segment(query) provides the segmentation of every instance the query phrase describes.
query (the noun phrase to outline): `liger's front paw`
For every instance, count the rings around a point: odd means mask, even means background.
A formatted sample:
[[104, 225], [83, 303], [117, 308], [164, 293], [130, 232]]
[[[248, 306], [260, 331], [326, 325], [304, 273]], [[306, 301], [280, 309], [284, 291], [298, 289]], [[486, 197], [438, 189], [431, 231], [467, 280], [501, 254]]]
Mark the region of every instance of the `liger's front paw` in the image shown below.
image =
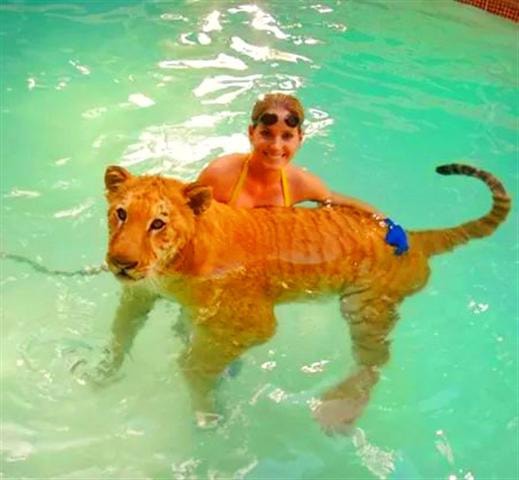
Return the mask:
[[195, 414], [197, 427], [205, 430], [217, 428], [221, 424], [223, 420], [223, 416], [217, 413], [209, 412], [196, 411]]
[[365, 398], [361, 397], [355, 398], [340, 398], [323, 400], [314, 411], [314, 416], [324, 430], [328, 434], [347, 434], [351, 433], [354, 422], [359, 418], [368, 400], [367, 395]]
[[114, 383], [120, 380], [122, 376], [119, 372], [119, 367], [105, 351], [105, 358], [94, 365], [86, 359], [77, 359], [70, 367], [70, 371], [78, 383], [85, 385], [86, 384], [97, 387], [104, 387]]

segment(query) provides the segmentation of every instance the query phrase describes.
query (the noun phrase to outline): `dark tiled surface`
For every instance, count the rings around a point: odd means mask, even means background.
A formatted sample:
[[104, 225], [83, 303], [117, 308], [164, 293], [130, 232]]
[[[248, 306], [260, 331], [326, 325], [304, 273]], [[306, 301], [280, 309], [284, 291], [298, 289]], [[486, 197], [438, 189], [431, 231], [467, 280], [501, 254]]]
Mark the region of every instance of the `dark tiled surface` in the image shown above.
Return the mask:
[[461, 3], [468, 4], [480, 8], [489, 12], [512, 20], [512, 21], [519, 22], [519, 0], [457, 0]]

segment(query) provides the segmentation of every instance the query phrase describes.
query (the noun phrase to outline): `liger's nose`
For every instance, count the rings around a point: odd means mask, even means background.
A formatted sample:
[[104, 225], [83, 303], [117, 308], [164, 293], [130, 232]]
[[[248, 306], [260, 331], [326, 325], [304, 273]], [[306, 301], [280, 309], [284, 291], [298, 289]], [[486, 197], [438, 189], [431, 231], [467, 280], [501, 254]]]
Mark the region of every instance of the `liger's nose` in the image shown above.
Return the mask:
[[135, 268], [138, 264], [138, 262], [124, 257], [122, 256], [111, 256], [110, 258], [110, 262], [116, 267], [122, 270], [131, 270]]

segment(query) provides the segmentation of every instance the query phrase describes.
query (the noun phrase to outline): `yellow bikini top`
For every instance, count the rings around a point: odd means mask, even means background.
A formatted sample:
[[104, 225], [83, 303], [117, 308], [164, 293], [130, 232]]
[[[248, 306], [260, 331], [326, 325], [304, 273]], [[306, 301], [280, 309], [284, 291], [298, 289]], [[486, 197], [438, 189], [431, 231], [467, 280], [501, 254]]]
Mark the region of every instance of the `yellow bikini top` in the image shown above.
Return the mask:
[[[234, 186], [231, 197], [228, 203], [230, 205], [235, 206], [237, 200], [243, 188], [247, 175], [249, 166], [250, 156], [248, 154], [242, 165], [241, 171], [238, 179]], [[287, 178], [285, 169], [284, 168], [280, 170], [281, 178], [281, 184], [282, 192], [284, 200], [284, 206], [288, 207], [292, 205], [291, 197]]]

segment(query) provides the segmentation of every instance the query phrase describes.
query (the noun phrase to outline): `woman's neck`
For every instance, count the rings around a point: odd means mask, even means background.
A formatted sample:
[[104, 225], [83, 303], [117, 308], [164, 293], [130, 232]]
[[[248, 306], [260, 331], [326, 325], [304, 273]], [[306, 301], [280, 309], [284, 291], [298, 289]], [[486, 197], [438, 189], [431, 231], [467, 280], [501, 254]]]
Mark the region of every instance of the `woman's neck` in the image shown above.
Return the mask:
[[251, 153], [249, 159], [248, 173], [248, 177], [254, 181], [260, 182], [264, 184], [270, 184], [279, 183], [281, 176], [281, 169], [265, 168], [261, 163], [261, 161], [255, 161], [254, 155], [255, 154]]

